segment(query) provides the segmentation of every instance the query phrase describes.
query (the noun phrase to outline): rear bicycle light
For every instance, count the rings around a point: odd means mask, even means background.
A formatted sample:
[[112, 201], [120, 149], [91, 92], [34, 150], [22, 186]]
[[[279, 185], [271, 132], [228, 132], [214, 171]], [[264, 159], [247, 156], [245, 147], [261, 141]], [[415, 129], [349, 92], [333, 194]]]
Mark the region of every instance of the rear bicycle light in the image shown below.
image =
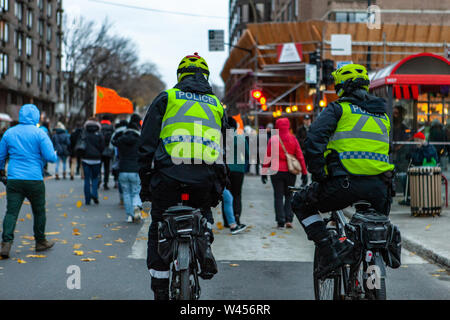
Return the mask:
[[183, 193], [181, 196], [181, 200], [184, 201], [188, 201], [189, 199], [189, 194], [187, 193]]

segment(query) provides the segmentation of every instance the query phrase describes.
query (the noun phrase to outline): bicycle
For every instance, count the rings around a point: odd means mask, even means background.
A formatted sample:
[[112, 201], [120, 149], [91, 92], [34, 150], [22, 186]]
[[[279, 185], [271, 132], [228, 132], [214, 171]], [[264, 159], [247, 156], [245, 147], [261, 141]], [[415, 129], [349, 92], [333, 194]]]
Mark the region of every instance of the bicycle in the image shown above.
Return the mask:
[[[200, 210], [183, 204], [189, 200], [189, 194], [182, 193], [182, 202], [175, 206], [168, 208], [163, 214], [163, 221], [158, 223], [158, 229], [159, 239], [158, 250], [162, 258], [167, 260], [170, 264], [170, 275], [169, 296], [171, 300], [199, 300], [201, 291], [199, 281], [199, 261], [198, 257], [199, 243], [199, 238], [204, 237], [205, 233], [211, 230], [205, 231], [206, 221]], [[208, 239], [203, 241], [210, 241]]]
[[[386, 268], [385, 264], [387, 249], [393, 238], [393, 232], [399, 230], [391, 225], [387, 216], [378, 214], [367, 201], [359, 201], [354, 204], [356, 212], [349, 224], [342, 210], [331, 211], [329, 217], [324, 219], [329, 233], [342, 241], [347, 241], [353, 246], [353, 250], [344, 260], [344, 265], [320, 278], [314, 275], [314, 292], [316, 300], [386, 300]], [[313, 269], [317, 269], [319, 261], [318, 250], [316, 246], [314, 256]], [[291, 192], [298, 191], [302, 188], [290, 187]]]

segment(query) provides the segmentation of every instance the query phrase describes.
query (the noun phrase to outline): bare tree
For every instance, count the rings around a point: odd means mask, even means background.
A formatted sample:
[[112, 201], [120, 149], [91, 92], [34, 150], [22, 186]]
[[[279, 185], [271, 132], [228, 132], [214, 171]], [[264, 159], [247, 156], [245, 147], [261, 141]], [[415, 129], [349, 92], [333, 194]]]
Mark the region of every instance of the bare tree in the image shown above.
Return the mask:
[[[137, 106], [145, 104], [146, 100], [154, 97], [156, 91], [164, 90], [165, 84], [161, 81], [155, 65], [148, 63], [140, 65], [135, 46], [130, 39], [111, 34], [111, 24], [105, 19], [98, 29], [93, 21], [87, 21], [82, 17], [65, 24], [64, 40], [65, 68], [67, 72], [69, 102], [73, 99], [75, 88], [82, 88], [85, 92], [81, 110], [85, 110], [87, 115], [92, 115], [94, 84], [115, 89], [120, 95], [128, 98]], [[72, 123], [77, 119], [71, 119]]]

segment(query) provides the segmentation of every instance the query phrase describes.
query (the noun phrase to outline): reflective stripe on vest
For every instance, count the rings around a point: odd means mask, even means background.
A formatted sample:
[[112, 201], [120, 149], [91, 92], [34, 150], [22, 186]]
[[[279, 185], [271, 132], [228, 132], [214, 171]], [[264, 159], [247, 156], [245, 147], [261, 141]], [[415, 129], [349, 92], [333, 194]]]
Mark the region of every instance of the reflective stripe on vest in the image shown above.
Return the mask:
[[168, 95], [168, 100], [165, 114], [163, 118], [160, 137], [168, 154], [172, 157], [178, 159], [196, 159], [203, 160], [207, 162], [214, 162], [218, 157], [220, 153], [221, 126], [223, 114], [223, 108], [219, 100], [213, 95], [206, 95], [195, 93], [181, 91], [178, 89], [170, 89], [166, 91]]
[[353, 105], [348, 102], [339, 102], [342, 108], [342, 115], [337, 125], [336, 131], [327, 146], [327, 148], [337, 151], [343, 165], [351, 174], [360, 175], [376, 175], [393, 169], [395, 166], [389, 163], [389, 142], [390, 122], [387, 114], [373, 114], [368, 112], [356, 105]]

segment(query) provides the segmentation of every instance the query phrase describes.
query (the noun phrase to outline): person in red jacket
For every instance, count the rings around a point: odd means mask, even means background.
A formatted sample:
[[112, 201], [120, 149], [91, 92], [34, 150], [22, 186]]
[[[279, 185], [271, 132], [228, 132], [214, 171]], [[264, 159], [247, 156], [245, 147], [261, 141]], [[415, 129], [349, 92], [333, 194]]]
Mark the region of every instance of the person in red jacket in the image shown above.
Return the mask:
[[[273, 131], [271, 138], [268, 142], [266, 154], [263, 164], [261, 179], [264, 185], [267, 181], [268, 167], [276, 168], [278, 163], [278, 172], [270, 176], [274, 191], [274, 203], [276, 216], [276, 220], [278, 228], [292, 228], [293, 214], [291, 207], [291, 195], [288, 187], [295, 185], [296, 179], [296, 175], [289, 172], [288, 168], [287, 159], [279, 140], [280, 138], [287, 152], [295, 156], [301, 164], [302, 172], [302, 179], [307, 176], [307, 170], [303, 154], [298, 141], [294, 135], [290, 133], [290, 121], [286, 118], [276, 120], [275, 128], [278, 129], [278, 135], [275, 135]], [[272, 154], [272, 144], [278, 145], [278, 150], [274, 150], [274, 154]]]

